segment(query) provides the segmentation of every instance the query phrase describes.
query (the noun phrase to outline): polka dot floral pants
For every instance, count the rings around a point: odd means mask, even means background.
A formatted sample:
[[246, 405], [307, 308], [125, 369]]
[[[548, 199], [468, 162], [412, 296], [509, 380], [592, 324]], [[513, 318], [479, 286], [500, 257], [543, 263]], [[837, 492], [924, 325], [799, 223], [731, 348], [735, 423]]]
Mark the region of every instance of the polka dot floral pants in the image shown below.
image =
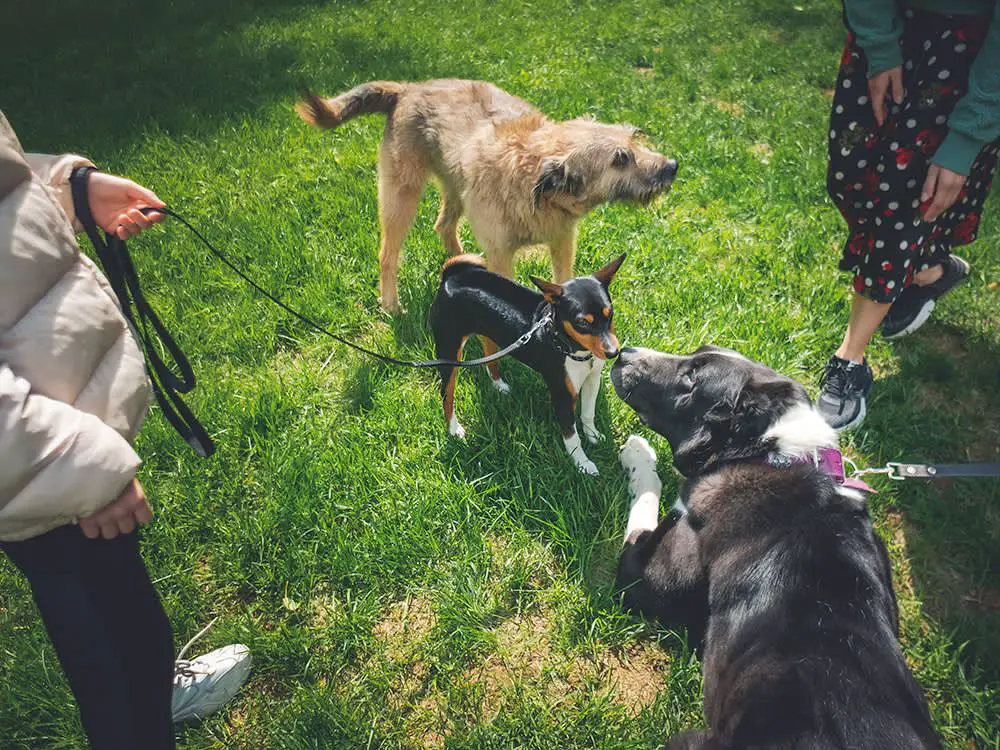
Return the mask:
[[983, 204], [989, 191], [997, 163], [1000, 141], [983, 147], [954, 206], [932, 223], [922, 222], [920, 195], [933, 154], [947, 134], [947, 117], [966, 89], [970, 69], [988, 28], [981, 20], [966, 16], [947, 16], [908, 8], [902, 38], [904, 103], [890, 106], [886, 120], [880, 128], [875, 121], [867, 88], [867, 60], [850, 32], [840, 66], [833, 103], [829, 134], [828, 191], [848, 224], [849, 232], [840, 264], [842, 270], [854, 272], [854, 290], [877, 303], [892, 303], [918, 272], [941, 262], [955, 246], [974, 241]]

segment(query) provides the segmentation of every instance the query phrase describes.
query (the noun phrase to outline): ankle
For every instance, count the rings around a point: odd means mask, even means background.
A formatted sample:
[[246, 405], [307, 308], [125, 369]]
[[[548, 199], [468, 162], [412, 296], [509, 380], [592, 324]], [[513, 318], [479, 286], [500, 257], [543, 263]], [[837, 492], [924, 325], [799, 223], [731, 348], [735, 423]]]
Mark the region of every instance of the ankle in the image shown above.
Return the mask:
[[864, 350], [859, 353], [849, 349], [842, 345], [834, 354], [837, 358], [857, 364], [862, 364], [864, 360]]
[[925, 269], [914, 275], [913, 282], [919, 286], [924, 286], [932, 284], [938, 281], [943, 275], [944, 271], [943, 266], [939, 264]]

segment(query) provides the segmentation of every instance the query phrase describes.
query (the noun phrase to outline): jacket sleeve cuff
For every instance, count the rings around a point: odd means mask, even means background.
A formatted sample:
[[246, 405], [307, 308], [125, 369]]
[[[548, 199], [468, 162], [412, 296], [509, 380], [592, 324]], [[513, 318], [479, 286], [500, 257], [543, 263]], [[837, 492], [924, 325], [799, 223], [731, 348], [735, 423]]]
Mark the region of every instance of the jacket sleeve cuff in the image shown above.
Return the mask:
[[77, 220], [73, 204], [69, 180], [74, 169], [81, 167], [96, 167], [90, 160], [78, 155], [70, 154], [55, 156], [28, 153], [25, 157], [32, 170], [38, 178], [52, 190], [55, 197], [76, 232], [82, 231], [82, 226]]
[[81, 411], [70, 405], [33, 392], [29, 383], [0, 361], [0, 540], [8, 541], [28, 538], [94, 513], [114, 500], [135, 475], [140, 460], [128, 440], [93, 414]]
[[985, 143], [964, 134], [952, 130], [948, 134], [932, 158], [932, 162], [942, 167], [963, 175], [968, 175], [972, 165]]
[[872, 77], [878, 74], [902, 65], [903, 59], [898, 40], [889, 40], [863, 47], [868, 63], [868, 76]]

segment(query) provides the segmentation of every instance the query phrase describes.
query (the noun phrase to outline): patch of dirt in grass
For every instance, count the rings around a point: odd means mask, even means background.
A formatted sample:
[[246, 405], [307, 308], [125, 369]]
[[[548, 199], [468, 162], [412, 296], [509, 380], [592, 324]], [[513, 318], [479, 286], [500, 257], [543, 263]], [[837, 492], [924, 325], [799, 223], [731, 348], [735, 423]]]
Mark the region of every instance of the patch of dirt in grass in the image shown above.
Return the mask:
[[890, 534], [887, 544], [894, 569], [893, 574], [894, 584], [898, 593], [911, 600], [915, 598], [915, 588], [907, 544], [907, 534], [913, 531], [899, 511], [892, 509], [886, 512], [884, 519], [884, 526]]
[[373, 632], [376, 638], [385, 643], [387, 657], [396, 662], [407, 660], [413, 653], [415, 649], [430, 633], [436, 623], [436, 617], [427, 597], [420, 595], [395, 603], [389, 607], [387, 614], [376, 626]]
[[192, 579], [201, 587], [202, 591], [207, 592], [212, 588], [214, 581], [214, 576], [212, 571], [210, 558], [202, 555], [194, 566], [191, 572]]
[[754, 156], [764, 164], [769, 164], [770, 160], [773, 155], [773, 148], [767, 143], [760, 142], [753, 145], [750, 149]]
[[835, 94], [835, 89], [831, 88], [825, 88], [821, 90], [822, 97], [831, 102]]
[[654, 642], [635, 643], [620, 651], [603, 650], [595, 654], [566, 653], [553, 644], [554, 618], [550, 613], [532, 613], [511, 618], [501, 623], [494, 631], [498, 647], [478, 663], [466, 670], [462, 677], [463, 682], [478, 686], [481, 692], [480, 710], [485, 720], [491, 720], [503, 707], [505, 695], [519, 685], [529, 686], [544, 693], [548, 702], [555, 704], [570, 699], [573, 694], [584, 690], [608, 693], [634, 717], [655, 700], [669, 666], [669, 659]]
[[651, 76], [654, 74], [654, 70], [651, 66], [640, 64], [634, 66], [634, 71], [637, 75], [646, 76]]
[[494, 630], [498, 646], [496, 651], [486, 656], [481, 662], [467, 670], [463, 676], [465, 682], [479, 684], [483, 693], [481, 708], [484, 714], [492, 717], [500, 707], [504, 691], [511, 688], [515, 683], [527, 682], [536, 685], [553, 656], [548, 618], [538, 614], [524, 616], [517, 616], [504, 621]]
[[630, 716], [636, 716], [645, 708], [653, 703], [664, 684], [669, 668], [669, 659], [657, 644], [648, 641], [630, 644], [624, 651], [614, 653], [608, 652], [598, 657], [599, 671], [603, 681], [614, 691], [615, 700], [625, 706]]
[[744, 113], [744, 106], [738, 102], [732, 102], [721, 99], [714, 99], [713, 102], [718, 110], [733, 117], [742, 117]]
[[450, 730], [447, 721], [444, 696], [435, 686], [430, 666], [424, 658], [423, 645], [438, 622], [427, 594], [421, 594], [392, 604], [387, 609], [384, 617], [374, 628], [373, 635], [384, 644], [386, 657], [392, 664], [395, 676], [387, 691], [386, 702], [391, 711], [404, 714], [409, 737], [423, 747], [436, 748], [443, 747]]

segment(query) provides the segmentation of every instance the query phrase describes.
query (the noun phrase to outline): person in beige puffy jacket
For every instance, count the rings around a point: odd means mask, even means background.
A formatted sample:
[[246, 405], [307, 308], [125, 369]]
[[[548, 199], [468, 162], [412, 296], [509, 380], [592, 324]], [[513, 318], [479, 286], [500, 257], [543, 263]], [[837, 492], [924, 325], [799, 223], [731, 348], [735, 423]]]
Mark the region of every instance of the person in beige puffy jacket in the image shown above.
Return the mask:
[[[94, 166], [83, 157], [25, 154], [4, 115], [0, 111], [0, 547], [26, 577], [79, 706], [82, 723], [92, 746], [101, 750], [174, 748], [173, 716], [205, 715], [233, 695], [249, 669], [249, 654], [229, 648], [223, 660], [184, 662], [184, 674], [175, 673], [171, 627], [141, 558], [136, 527], [151, 520], [152, 512], [135, 474], [141, 461], [131, 444], [150, 406], [151, 390], [142, 355], [107, 280], [77, 246], [74, 231], [78, 229], [69, 181], [74, 169]], [[125, 240], [164, 218], [159, 213], [144, 217], [139, 208], [164, 206], [155, 194], [131, 181], [94, 171], [87, 178], [88, 204], [97, 225]]]

